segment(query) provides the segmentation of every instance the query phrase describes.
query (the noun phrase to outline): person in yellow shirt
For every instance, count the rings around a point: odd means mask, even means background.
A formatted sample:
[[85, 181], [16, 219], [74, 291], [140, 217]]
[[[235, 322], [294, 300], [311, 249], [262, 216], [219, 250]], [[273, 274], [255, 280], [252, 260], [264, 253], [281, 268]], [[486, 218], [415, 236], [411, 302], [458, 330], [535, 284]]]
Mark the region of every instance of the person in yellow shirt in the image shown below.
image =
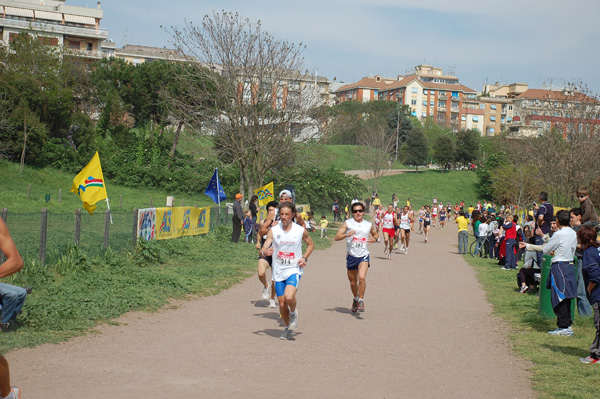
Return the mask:
[[379, 198], [377, 194], [375, 194], [375, 198], [373, 200], [372, 205], [373, 205], [376, 210], [381, 203], [381, 200]]
[[474, 208], [471, 204], [468, 208], [468, 214], [465, 216], [468, 218], [471, 216], [474, 210]]
[[325, 215], [322, 215], [322, 217], [319, 223], [321, 231], [321, 236], [319, 237], [323, 238], [323, 237], [327, 238], [327, 227], [329, 222], [327, 220]]
[[458, 254], [466, 254], [468, 245], [468, 232], [469, 220], [465, 216], [463, 210], [459, 211], [459, 216], [455, 220], [458, 225]]

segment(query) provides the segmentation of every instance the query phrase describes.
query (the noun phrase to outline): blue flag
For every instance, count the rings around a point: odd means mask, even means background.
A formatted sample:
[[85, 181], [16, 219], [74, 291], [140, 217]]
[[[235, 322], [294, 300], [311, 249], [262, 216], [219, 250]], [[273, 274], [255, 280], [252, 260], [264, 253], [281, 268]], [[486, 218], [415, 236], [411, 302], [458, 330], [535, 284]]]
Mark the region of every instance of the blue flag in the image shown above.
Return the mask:
[[205, 191], [205, 195], [209, 196], [215, 203], [219, 203], [227, 198], [219, 181], [218, 173], [218, 169], [216, 169]]

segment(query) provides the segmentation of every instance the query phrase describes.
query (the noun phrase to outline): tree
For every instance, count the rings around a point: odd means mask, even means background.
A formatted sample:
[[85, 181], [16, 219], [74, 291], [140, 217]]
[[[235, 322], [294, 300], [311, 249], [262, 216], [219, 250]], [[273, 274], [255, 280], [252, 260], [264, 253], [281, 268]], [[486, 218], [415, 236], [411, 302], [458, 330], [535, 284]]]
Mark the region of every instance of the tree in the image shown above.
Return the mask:
[[187, 22], [183, 29], [171, 28], [170, 32], [176, 49], [189, 60], [189, 68], [176, 72], [176, 78], [182, 86], [187, 88], [186, 95], [170, 105], [180, 110], [180, 114], [186, 116], [186, 125], [213, 140], [221, 161], [238, 165], [240, 172], [240, 192], [250, 193], [262, 184], [267, 172], [277, 167], [288, 167], [294, 164], [293, 142], [310, 139], [312, 135], [308, 128], [312, 122], [308, 117], [311, 109], [321, 102], [314, 79], [309, 75], [301, 72], [303, 65], [302, 53], [305, 46], [276, 40], [273, 36], [263, 31], [260, 22], [254, 23], [233, 13], [215, 13], [211, 16], [205, 15], [200, 26]]
[[500, 203], [507, 204], [517, 204], [520, 208], [530, 204], [536, 199], [543, 188], [540, 184], [538, 177], [540, 171], [536, 168], [526, 164], [514, 165], [516, 164], [505, 164], [498, 167], [494, 172], [492, 176], [492, 183], [491, 188], [494, 196]]
[[425, 165], [427, 162], [429, 145], [425, 135], [420, 127], [415, 127], [410, 132], [407, 137], [406, 143], [405, 162], [410, 165], [414, 165], [418, 173], [418, 165]]
[[357, 143], [360, 147], [357, 151], [358, 158], [362, 160], [367, 169], [368, 176], [373, 179], [372, 191], [377, 191], [378, 187], [378, 179], [383, 175], [383, 171], [385, 170], [392, 155], [392, 151], [395, 146], [395, 135], [390, 134], [386, 119], [384, 115], [371, 115], [360, 124], [361, 130], [357, 137]]
[[480, 135], [479, 131], [474, 129], [470, 130], [463, 130], [458, 132], [456, 136], [457, 141], [456, 146], [456, 160], [464, 164], [470, 163], [476, 160], [478, 157], [480, 146]]
[[437, 163], [443, 166], [443, 170], [445, 169], [445, 165], [449, 163], [453, 163], [455, 159], [456, 155], [456, 150], [454, 141], [449, 137], [445, 135], [443, 136], [439, 136], [434, 142], [433, 148], [434, 152], [434, 157]]

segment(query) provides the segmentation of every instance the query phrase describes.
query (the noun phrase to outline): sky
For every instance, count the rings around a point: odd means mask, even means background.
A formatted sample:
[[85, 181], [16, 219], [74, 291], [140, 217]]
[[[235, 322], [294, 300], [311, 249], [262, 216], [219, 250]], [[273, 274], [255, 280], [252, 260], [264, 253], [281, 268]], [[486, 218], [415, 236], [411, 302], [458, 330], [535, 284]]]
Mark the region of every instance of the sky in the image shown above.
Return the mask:
[[[304, 68], [338, 82], [352, 83], [366, 76], [398, 77], [419, 64], [433, 65], [455, 74], [461, 83], [480, 92], [484, 83], [526, 83], [531, 88], [561, 88], [568, 82], [583, 82], [593, 94], [600, 94], [600, 75], [597, 71], [600, 59], [600, 0], [573, 0], [569, 2], [553, 0], [508, 0], [493, 2], [486, 0], [306, 0], [301, 2], [285, 0], [100, 0], [104, 13], [101, 28], [109, 30], [109, 36], [119, 47], [130, 44], [172, 48], [170, 35], [164, 28], [185, 26], [186, 21], [199, 25], [204, 15], [223, 10], [235, 12], [253, 21], [261, 21], [264, 30], [279, 40], [306, 44]], [[96, 7], [96, 1], [67, 0], [66, 5]]]

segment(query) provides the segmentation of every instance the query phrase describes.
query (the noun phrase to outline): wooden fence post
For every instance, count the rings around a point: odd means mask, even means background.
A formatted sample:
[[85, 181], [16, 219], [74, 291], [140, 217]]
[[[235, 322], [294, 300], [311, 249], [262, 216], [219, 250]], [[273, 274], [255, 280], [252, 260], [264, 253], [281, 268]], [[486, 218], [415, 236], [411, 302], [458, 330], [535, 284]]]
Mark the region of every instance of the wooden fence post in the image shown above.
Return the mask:
[[[8, 210], [7, 208], [3, 208], [0, 215], [1, 219], [4, 221], [5, 225], [7, 221], [7, 216]], [[0, 251], [0, 264], [4, 263], [5, 259], [6, 259], [2, 251]]]
[[133, 240], [133, 246], [135, 247], [137, 243], [137, 239], [138, 233], [137, 235], [138, 217], [138, 208], [135, 208], [133, 211], [133, 232], [132, 236]]
[[40, 262], [43, 268], [45, 266], [46, 248], [47, 240], [46, 242], [47, 234], [47, 223], [48, 213], [47, 208], [42, 208], [41, 213], [40, 241], [39, 258]]
[[108, 250], [109, 244], [109, 240], [110, 220], [110, 210], [107, 209], [105, 212], [105, 216], [104, 235], [104, 248]]
[[151, 195], [150, 200], [150, 208], [154, 207], [153, 206], [153, 200], [152, 202], [153, 199]]
[[181, 205], [183, 208], [184, 204], [184, 199], [182, 199]]
[[62, 194], [62, 190], [60, 187], [59, 189], [58, 202], [61, 203]]
[[81, 222], [81, 209], [77, 209], [75, 215], [75, 226], [74, 241], [76, 246], [78, 246], [80, 242]]

